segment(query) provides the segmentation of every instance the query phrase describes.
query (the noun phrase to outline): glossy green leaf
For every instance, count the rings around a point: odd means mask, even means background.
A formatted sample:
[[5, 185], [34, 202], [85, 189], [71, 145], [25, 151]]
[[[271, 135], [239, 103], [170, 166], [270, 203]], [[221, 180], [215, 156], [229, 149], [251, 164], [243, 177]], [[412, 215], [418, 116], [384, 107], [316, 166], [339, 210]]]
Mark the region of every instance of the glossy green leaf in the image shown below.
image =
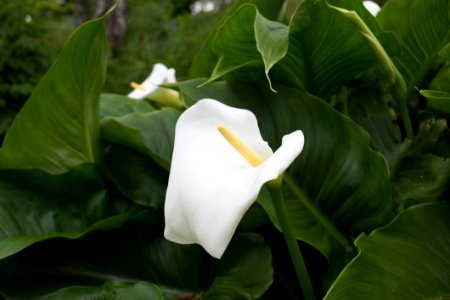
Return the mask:
[[[328, 5], [326, 1], [307, 0], [302, 2], [294, 15], [289, 27], [290, 34], [289, 41], [289, 50], [286, 56], [280, 63], [279, 69], [280, 83], [285, 85], [284, 81], [288, 81], [290, 86], [304, 89], [325, 99], [337, 91], [345, 84], [361, 73], [377, 64], [374, 54], [366, 38], [355, 25], [346, 17]], [[376, 21], [363, 6], [361, 1], [357, 0], [345, 1], [328, 1], [333, 5], [357, 12], [367, 26], [386, 48], [388, 54], [396, 50], [396, 44], [393, 36], [383, 33]]]
[[430, 89], [435, 90], [446, 92], [447, 92], [448, 95], [450, 92], [450, 86], [448, 83], [450, 80], [450, 60], [445, 64], [444, 64], [430, 83], [429, 86]]
[[33, 298], [51, 293], [57, 295], [66, 288], [72, 290], [74, 286], [98, 286], [113, 280], [118, 283], [138, 284], [144, 282], [157, 285], [165, 295], [181, 299], [203, 294], [207, 291], [213, 293], [219, 292], [223, 295], [234, 295], [233, 291], [221, 290], [222, 284], [211, 284], [218, 275], [226, 281], [238, 282], [247, 295], [262, 295], [272, 280], [271, 258], [270, 249], [264, 246], [262, 239], [253, 235], [238, 235], [231, 243], [222, 261], [210, 258], [198, 245], [178, 245], [159, 237], [160, 227], [152, 227], [140, 224], [128, 224], [114, 231], [94, 233], [80, 240], [52, 240], [37, 244], [15, 255], [0, 261], [0, 294], [13, 298]]
[[102, 119], [106, 117], [118, 117], [133, 113], [143, 113], [150, 112], [155, 110], [149, 103], [145, 101], [132, 99], [127, 97], [123, 95], [113, 94], [100, 94], [100, 118]]
[[[257, 84], [235, 84], [219, 82], [198, 88], [199, 81], [188, 81], [177, 84], [186, 103], [191, 104], [202, 98], [213, 98], [235, 107], [247, 108], [255, 113], [263, 136], [275, 150], [280, 144], [282, 136], [300, 128], [305, 136], [305, 147], [299, 158], [292, 164], [290, 172], [294, 185], [286, 190], [299, 189], [304, 190], [306, 197], [320, 213], [321, 216], [332, 222], [334, 227], [346, 234], [350, 233], [357, 234], [363, 231], [368, 231], [386, 223], [392, 216], [390, 211], [391, 201], [389, 178], [387, 165], [383, 157], [369, 148], [369, 137], [362, 129], [349, 119], [341, 115], [321, 100], [310, 95], [289, 88], [277, 87], [278, 93], [263, 93]], [[290, 190], [291, 201], [300, 201], [290, 206], [297, 237], [313, 245], [329, 258], [332, 251], [331, 234], [320, 220], [305, 208], [297, 194]], [[274, 219], [270, 203], [263, 203], [271, 218]]]
[[161, 300], [175, 300], [176, 298], [165, 295], [158, 286], [148, 283], [143, 282], [137, 283], [120, 283], [111, 281], [106, 283], [101, 286], [76, 286], [64, 288], [55, 292], [35, 298], [37, 300], [44, 300], [75, 299], [84, 300], [95, 299], [122, 300], [132, 299], [135, 300], [144, 300], [148, 299]]
[[266, 76], [270, 84], [269, 72], [273, 65], [286, 55], [288, 44], [288, 27], [281, 23], [269, 20], [259, 13], [256, 6], [252, 5], [243, 5], [219, 27], [212, 45], [219, 58], [218, 62], [209, 80], [214, 80], [234, 70], [244, 66], [263, 64]]
[[371, 138], [371, 146], [376, 150], [383, 154], [391, 168], [392, 168], [400, 156], [404, 146], [402, 142], [402, 134], [398, 123], [398, 119], [394, 111], [384, 102], [383, 95], [379, 92], [375, 92], [372, 86], [367, 87], [361, 87], [353, 89], [348, 99], [346, 99], [348, 108], [348, 115], [356, 122], [368, 132]]
[[151, 159], [145, 155], [126, 147], [112, 144], [108, 146], [104, 157], [109, 175], [116, 185], [119, 190], [129, 199], [138, 204], [153, 208], [163, 207], [165, 196], [168, 179], [168, 172], [164, 170]]
[[99, 178], [98, 170], [92, 165], [83, 165], [62, 175], [50, 175], [40, 171], [0, 171], [0, 258], [5, 258], [33, 244], [41, 241], [59, 237], [75, 239], [85, 235], [90, 232], [100, 229], [106, 230], [118, 227], [129, 219], [139, 214], [140, 210], [136, 208], [128, 210], [129, 205], [119, 200], [111, 201], [107, 196], [105, 187]]
[[383, 29], [394, 32], [401, 42], [402, 46], [402, 51], [400, 56], [394, 60], [400, 71], [404, 76], [408, 89], [409, 94], [413, 93], [416, 86], [420, 86], [430, 68], [434, 63], [440, 50], [450, 41], [450, 3], [446, 0], [423, 1], [419, 0], [390, 0], [386, 4], [377, 16]]
[[434, 111], [436, 111], [443, 114], [447, 116], [450, 116], [450, 92], [431, 90], [421, 90], [420, 92], [423, 96], [427, 98], [427, 107]]
[[283, 17], [283, 12], [285, 5], [285, 0], [273, 0], [269, 1], [251, 0], [235, 0], [229, 10], [228, 14], [223, 17], [217, 24], [213, 30], [211, 30], [211, 35], [207, 40], [204, 47], [200, 51], [194, 59], [193, 63], [190, 70], [190, 78], [203, 77], [209, 77], [212, 73], [219, 57], [213, 50], [212, 47], [213, 39], [215, 38], [217, 29], [226, 21], [228, 17], [234, 14], [242, 5], [251, 4], [256, 6], [260, 14], [269, 20], [276, 21]]
[[47, 294], [60, 289], [76, 285], [84, 285], [97, 286], [109, 281], [136, 283], [144, 281], [163, 286], [175, 293], [181, 294], [199, 290], [205, 284], [201, 275], [202, 267], [201, 251], [199, 247], [173, 244], [162, 238], [157, 238], [151, 233], [156, 229], [146, 226], [126, 226], [117, 230], [106, 232], [97, 232], [79, 240], [53, 240], [37, 244], [15, 255], [0, 261], [0, 293], [12, 298], [28, 297], [33, 298], [39, 295]]
[[74, 32], [56, 61], [37, 86], [7, 132], [0, 154], [0, 168], [21, 169], [40, 169], [52, 174], [61, 174], [81, 164], [97, 162], [100, 150], [99, 143], [99, 97], [106, 75], [107, 44], [104, 24], [108, 15], [99, 19], [87, 22]]
[[[264, 65], [266, 77], [270, 78], [269, 83], [275, 82], [280, 84], [307, 90], [314, 94], [327, 98], [334, 93], [345, 83], [353, 79], [360, 73], [378, 64], [366, 38], [352, 22], [322, 1], [310, 1], [303, 2], [294, 14], [291, 22], [288, 27], [280, 23], [261, 18], [255, 8], [249, 5], [240, 7], [238, 11], [227, 19], [225, 23], [218, 29], [213, 45], [215, 50], [220, 56], [210, 81], [233, 71], [233, 76], [259, 78], [259, 68], [250, 71], [241, 67]], [[333, 4], [357, 11], [368, 27], [388, 48], [388, 52], [396, 51], [396, 44], [393, 36], [381, 32], [377, 22], [368, 12], [358, 0], [350, 1], [333, 1]]]
[[399, 215], [390, 225], [375, 231], [368, 236], [362, 235], [355, 242], [360, 252], [356, 258], [348, 265], [330, 289], [325, 299], [361, 299], [362, 294], [367, 299], [446, 299], [450, 294], [450, 276], [448, 271], [450, 266], [450, 224], [449, 220], [450, 208], [449, 203], [438, 203], [413, 206]]
[[[272, 258], [270, 249], [264, 245], [264, 242], [260, 235], [252, 234], [237, 234], [233, 239], [231, 246], [228, 248], [218, 264], [216, 275], [220, 278], [230, 278], [239, 283], [250, 297], [254, 299], [260, 298], [272, 283], [273, 279]], [[208, 291], [208, 293], [213, 293], [215, 288], [222, 286], [216, 283]]]
[[208, 300], [249, 300], [253, 298], [245, 291], [245, 289], [241, 286], [240, 282], [231, 278], [223, 277], [218, 276], [220, 277], [216, 277], [211, 287], [205, 295], [203, 299]]
[[139, 112], [133, 113], [118, 117], [107, 117], [102, 120], [102, 135], [108, 141], [124, 145], [147, 155], [153, 159], [162, 167], [167, 170], [169, 169], [174, 140], [175, 129], [175, 125], [180, 113], [179, 111], [171, 108], [164, 108], [160, 110], [144, 113]]
[[430, 155], [423, 155], [403, 160], [396, 170], [396, 175], [393, 179], [393, 197], [394, 205], [398, 206], [407, 200], [412, 200], [423, 203], [439, 201], [442, 195], [449, 186], [450, 180], [450, 160], [441, 157]]

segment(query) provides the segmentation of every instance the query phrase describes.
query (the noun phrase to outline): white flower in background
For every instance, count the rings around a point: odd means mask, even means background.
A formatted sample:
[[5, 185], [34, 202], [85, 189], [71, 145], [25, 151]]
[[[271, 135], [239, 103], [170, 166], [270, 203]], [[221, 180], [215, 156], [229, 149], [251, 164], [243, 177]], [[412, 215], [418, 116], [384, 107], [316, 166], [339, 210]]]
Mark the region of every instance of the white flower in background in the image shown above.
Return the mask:
[[254, 114], [248, 110], [233, 108], [211, 99], [203, 99], [185, 111], [180, 117], [176, 125], [175, 140], [165, 206], [165, 236], [168, 240], [182, 244], [198, 243], [213, 257], [220, 258], [228, 245], [242, 217], [255, 200], [264, 183], [276, 179], [282, 174], [301, 152], [304, 144], [303, 133], [299, 130], [283, 137], [281, 147], [274, 153], [262, 137]]
[[376, 2], [372, 1], [363, 1], [363, 4], [366, 9], [374, 16], [376, 16], [380, 10], [381, 9], [380, 7]]
[[175, 69], [169, 68], [162, 64], [158, 63], [153, 66], [151, 74], [140, 84], [133, 82], [129, 85], [135, 89], [127, 95], [130, 98], [136, 99], [140, 99], [147, 98], [151, 100], [159, 103], [166, 106], [170, 106], [178, 108], [182, 106], [178, 92], [173, 90], [161, 87], [159, 86], [168, 83], [176, 83], [175, 73]]

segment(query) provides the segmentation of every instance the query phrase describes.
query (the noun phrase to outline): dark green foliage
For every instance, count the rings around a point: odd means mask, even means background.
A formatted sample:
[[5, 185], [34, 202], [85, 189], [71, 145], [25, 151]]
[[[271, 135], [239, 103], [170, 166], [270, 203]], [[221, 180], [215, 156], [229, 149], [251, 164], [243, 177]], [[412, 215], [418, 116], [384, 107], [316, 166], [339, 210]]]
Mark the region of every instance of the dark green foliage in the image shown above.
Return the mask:
[[[388, 0], [377, 18], [365, 12], [360, 1], [327, 0], [281, 1], [239, 0], [227, 9], [210, 13], [189, 14], [190, 1], [128, 1], [128, 31], [115, 56], [107, 52], [106, 16], [85, 23], [75, 31], [46, 75], [39, 74], [60, 43], [46, 50], [35, 46], [50, 32], [41, 18], [50, 11], [61, 17], [72, 12], [70, 4], [63, 12], [55, 2], [28, 2], [24, 0], [0, 5], [1, 22], [11, 22], [9, 28], [0, 27], [0, 43], [8, 45], [0, 62], [4, 78], [16, 78], [14, 82], [1, 78], [0, 91], [11, 95], [2, 104], [0, 131], [11, 118], [10, 112], [24, 104], [20, 97], [31, 91], [13, 92], [23, 81], [34, 86], [34, 92], [15, 119], [0, 150], [0, 296], [13, 299], [303, 299], [270, 196], [265, 187], [244, 217], [222, 259], [213, 259], [200, 246], [174, 244], [163, 238], [165, 194], [174, 144], [175, 126], [182, 111], [127, 98], [129, 81], [139, 81], [147, 77], [156, 61], [176, 68], [179, 81], [173, 85], [186, 108], [203, 98], [213, 98], [232, 106], [251, 110], [257, 117], [262, 136], [275, 151], [286, 134], [298, 129], [305, 134], [305, 148], [283, 176], [282, 191], [295, 238], [302, 250], [318, 299], [446, 299], [449, 294], [450, 238], [449, 234], [450, 160], [449, 118], [450, 4], [447, 0]], [[42, 20], [31, 30], [23, 19], [29, 13], [24, 6], [10, 11], [17, 4], [33, 4], [33, 20]], [[409, 133], [406, 119], [413, 125]], [[226, 1], [215, 1], [227, 8]], [[3, 71], [13, 67], [11, 75]], [[341, 8], [358, 11], [357, 15]], [[66, 18], [61, 24], [71, 24]]]

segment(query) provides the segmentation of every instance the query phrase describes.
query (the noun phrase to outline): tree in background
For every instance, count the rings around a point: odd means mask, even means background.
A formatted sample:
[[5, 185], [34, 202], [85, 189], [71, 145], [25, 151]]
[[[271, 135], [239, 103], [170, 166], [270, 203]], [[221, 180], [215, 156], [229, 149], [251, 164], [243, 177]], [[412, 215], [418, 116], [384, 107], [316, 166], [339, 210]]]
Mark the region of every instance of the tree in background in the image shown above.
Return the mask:
[[176, 67], [177, 78], [186, 77], [193, 58], [202, 46], [212, 27], [224, 13], [231, 2], [225, 0], [207, 1], [214, 4], [214, 9], [210, 11], [193, 11], [194, 4], [200, 5], [208, 2], [191, 0], [177, 1], [170, 1], [160, 0], [156, 1], [128, 0], [126, 7], [126, 32], [123, 40], [113, 52], [114, 58], [109, 60], [107, 81], [105, 85], [105, 92], [125, 93], [130, 90], [129, 82], [143, 80], [148, 76], [154, 64], [158, 62], [163, 63], [169, 67]]
[[[122, 0], [107, 24], [110, 53], [110, 59], [108, 63], [108, 78], [104, 88], [106, 92], [119, 93], [126, 93], [130, 90], [129, 82], [142, 80], [147, 77], [155, 63], [160, 62], [176, 69], [178, 79], [186, 76], [193, 58], [201, 47], [213, 25], [231, 3], [230, 0], [199, 1], [191, 0], [155, 0], [151, 1], [139, 0]], [[17, 112], [25, 102], [34, 87], [48, 69], [62, 48], [66, 40], [75, 27], [88, 20], [100, 16], [114, 4], [116, 0], [49, 0], [43, 1], [33, 0], [0, 1], [0, 44], [2, 51], [0, 58], [0, 142]], [[213, 10], [203, 11], [197, 8], [206, 7], [206, 2], [213, 3]], [[193, 11], [194, 3], [197, 10]]]
[[0, 141], [2, 140], [6, 130], [16, 114], [30, 95], [35, 86], [48, 69], [56, 56], [62, 48], [66, 39], [75, 27], [70, 18], [71, 10], [71, 5], [62, 5], [56, 1], [18, 0], [14, 1], [0, 1], [0, 46], [2, 50], [0, 57]]

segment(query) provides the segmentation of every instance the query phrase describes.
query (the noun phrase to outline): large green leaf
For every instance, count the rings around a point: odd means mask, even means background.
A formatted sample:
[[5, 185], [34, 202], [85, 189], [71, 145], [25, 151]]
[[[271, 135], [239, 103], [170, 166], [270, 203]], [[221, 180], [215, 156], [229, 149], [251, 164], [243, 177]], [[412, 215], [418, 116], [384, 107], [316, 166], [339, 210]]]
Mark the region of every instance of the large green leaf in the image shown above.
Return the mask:
[[137, 112], [143, 113], [150, 112], [156, 110], [146, 101], [139, 100], [128, 98], [127, 96], [116, 94], [100, 94], [100, 118], [102, 119], [108, 117], [120, 117], [129, 114]]
[[0, 259], [11, 255], [39, 241], [60, 237], [75, 239], [95, 230], [102, 229], [109, 229], [118, 227], [126, 221], [140, 213], [140, 209], [127, 210], [129, 205], [120, 200], [108, 199], [106, 188], [100, 179], [98, 170], [92, 165], [82, 165], [62, 175], [50, 175], [41, 171], [20, 171], [4, 170], [0, 172]]
[[423, 96], [427, 98], [427, 107], [433, 111], [443, 114], [445, 116], [450, 117], [450, 92], [431, 90], [421, 90], [420, 92]]
[[97, 287], [89, 286], [75, 286], [64, 288], [52, 293], [35, 298], [37, 300], [44, 300], [75, 299], [84, 300], [95, 299], [122, 300], [132, 299], [135, 300], [145, 300], [149, 299], [156, 300], [176, 300], [176, 298], [168, 295], [165, 295], [158, 286], [148, 283], [143, 282], [133, 283], [119, 283], [111, 281]]
[[249, 65], [253, 65], [264, 64], [264, 68], [267, 78], [270, 83], [269, 72], [274, 64], [284, 57], [287, 51], [288, 45], [288, 26], [281, 23], [269, 20], [259, 13], [256, 6], [252, 5], [243, 5], [219, 27], [212, 45], [214, 50], [219, 56], [218, 62], [211, 76], [210, 80], [214, 80], [238, 68]]
[[393, 179], [393, 195], [394, 205], [398, 206], [407, 200], [412, 200], [423, 203], [439, 201], [444, 191], [449, 188], [450, 176], [450, 160], [441, 157], [430, 155], [423, 155], [403, 160], [398, 167], [394, 178]]
[[[264, 242], [260, 235], [252, 234], [236, 234], [231, 245], [226, 251], [220, 262], [217, 263], [217, 278], [227, 278], [232, 279], [238, 284], [237, 288], [242, 287], [250, 297], [250, 299], [256, 299], [260, 298], [273, 282], [272, 258], [270, 249], [264, 245]], [[212, 288], [208, 289], [208, 293], [214, 293], [216, 288], [220, 289], [223, 286], [214, 281]]]
[[204, 46], [196, 56], [191, 66], [190, 73], [190, 78], [203, 77], [207, 77], [211, 75], [219, 57], [213, 50], [212, 47], [213, 40], [216, 35], [216, 30], [226, 21], [228, 17], [232, 15], [244, 4], [252, 4], [257, 6], [259, 13], [266, 18], [270, 20], [278, 20], [283, 17], [283, 11], [285, 7], [285, 0], [273, 0], [269, 1], [251, 0], [235, 0], [228, 12], [217, 24], [211, 31], [211, 33]]
[[[341, 115], [321, 100], [310, 95], [291, 89], [277, 86], [278, 93], [264, 93], [256, 83], [232, 83], [218, 82], [197, 88], [201, 80], [177, 83], [185, 103], [191, 104], [202, 98], [213, 98], [232, 106], [251, 109], [256, 115], [263, 136], [274, 150], [279, 147], [283, 135], [300, 128], [305, 136], [305, 146], [301, 155], [293, 164], [290, 172], [293, 179], [287, 190], [292, 205], [289, 205], [297, 237], [311, 244], [318, 249], [329, 259], [333, 250], [332, 233], [326, 228], [335, 227], [345, 234], [358, 234], [363, 231], [369, 231], [387, 222], [392, 216], [390, 211], [391, 199], [388, 169], [383, 157], [369, 148], [369, 139], [367, 133], [349, 119]], [[273, 211], [269, 202], [263, 204], [273, 219]], [[303, 200], [312, 203], [313, 212], [305, 207]], [[343, 237], [342, 243], [348, 245]], [[320, 220], [314, 213], [320, 214]], [[326, 225], [323, 218], [327, 219]]]
[[[289, 26], [263, 18], [258, 12], [254, 6], [248, 5], [242, 6], [239, 10], [229, 17], [217, 31], [213, 46], [219, 57], [216, 67], [210, 78], [211, 81], [231, 72], [233, 76], [243, 78], [247, 77], [260, 78], [259, 72], [265, 71], [267, 79], [271, 70], [269, 83], [275, 82], [280, 84], [307, 90], [314, 94], [327, 98], [338, 90], [342, 85], [377, 63], [373, 50], [365, 37], [353, 23], [331, 7], [324, 1], [311, 1], [303, 1], [294, 14]], [[363, 20], [367, 22], [368, 28], [390, 48], [395, 49], [395, 41], [392, 36], [382, 33], [376, 21], [367, 11], [359, 0], [350, 1], [333, 1], [333, 4], [357, 11]], [[263, 65], [265, 67], [252, 70], [242, 67]]]
[[372, 86], [368, 86], [355, 88], [351, 91], [351, 95], [347, 98], [348, 115], [370, 134], [372, 147], [383, 154], [391, 168], [393, 168], [405, 147], [405, 144], [402, 143], [402, 134], [398, 123], [398, 119], [395, 115], [394, 111], [387, 105], [383, 98], [383, 94], [374, 90], [373, 85], [376, 84], [371, 82]]
[[126, 147], [114, 144], [110, 144], [107, 148], [104, 158], [106, 163], [106, 167], [109, 175], [117, 187], [127, 198], [140, 205], [155, 208], [160, 208], [164, 203], [165, 196], [168, 179], [168, 172], [164, 170], [151, 159], [145, 155]]
[[[221, 290], [222, 284], [212, 284], [217, 275], [229, 281], [238, 282], [243, 291], [253, 297], [263, 294], [272, 281], [271, 255], [269, 248], [265, 247], [261, 238], [251, 234], [238, 235], [233, 239], [222, 260], [215, 260], [210, 257], [197, 245], [178, 245], [158, 236], [162, 232], [160, 226], [148, 226], [141, 224], [128, 224], [117, 230], [106, 232], [96, 232], [80, 240], [52, 240], [37, 244], [15, 255], [0, 261], [0, 293], [12, 298], [34, 299], [38, 296], [53, 293], [84, 291], [90, 286], [99, 286], [112, 280], [118, 284], [138, 284], [142, 282], [155, 284], [166, 295], [172, 295], [178, 299], [194, 297], [210, 290], [214, 295], [219, 289], [224, 296], [235, 292]], [[86, 286], [80, 290], [73, 286]]]
[[40, 169], [52, 174], [58, 174], [63, 173], [81, 164], [97, 162], [100, 150], [99, 143], [99, 95], [105, 79], [106, 69], [107, 45], [104, 25], [107, 15], [102, 18], [85, 23], [74, 32], [56, 61], [37, 86], [7, 132], [0, 154], [0, 168], [21, 169]]
[[430, 83], [429, 88], [433, 90], [441, 91], [445, 92], [450, 93], [450, 86], [448, 83], [450, 80], [450, 41], [446, 46], [439, 51], [439, 55], [445, 60], [442, 66], [437, 73]]
[[[326, 1], [305, 0], [299, 7], [294, 15], [289, 27], [290, 34], [289, 43], [289, 50], [286, 56], [279, 64], [280, 79], [279, 83], [284, 85], [287, 80], [289, 85], [304, 89], [325, 99], [337, 91], [345, 84], [364, 71], [377, 64], [376, 58], [365, 36], [360, 32], [359, 28], [346, 17], [328, 5]], [[352, 0], [348, 1], [336, 0], [328, 2], [333, 5], [357, 12], [368, 28], [385, 46], [388, 52], [396, 51], [396, 44], [393, 36], [383, 33], [376, 21], [363, 6], [361, 0]]]
[[435, 0], [431, 1], [413, 0], [391, 0], [385, 4], [377, 17], [383, 29], [394, 32], [400, 40], [402, 44], [402, 52], [400, 56], [394, 60], [405, 79], [409, 94], [413, 93], [416, 86], [420, 85], [434, 63], [440, 50], [450, 41], [450, 3], [446, 0]]
[[102, 134], [106, 140], [127, 146], [142, 153], [147, 155], [153, 159], [162, 167], [168, 171], [172, 154], [175, 131], [175, 125], [180, 113], [179, 111], [171, 108], [164, 108], [156, 111], [143, 113], [139, 112], [128, 114], [118, 117], [105, 117], [102, 121]]
[[361, 299], [362, 294], [367, 299], [446, 299], [450, 294], [450, 276], [448, 271], [450, 267], [450, 224], [448, 216], [450, 215], [450, 203], [439, 203], [437, 204], [427, 204], [414, 206], [400, 214], [390, 225], [375, 231], [368, 236], [362, 235], [355, 242], [360, 251], [358, 255], [345, 269], [330, 289], [325, 299]]

